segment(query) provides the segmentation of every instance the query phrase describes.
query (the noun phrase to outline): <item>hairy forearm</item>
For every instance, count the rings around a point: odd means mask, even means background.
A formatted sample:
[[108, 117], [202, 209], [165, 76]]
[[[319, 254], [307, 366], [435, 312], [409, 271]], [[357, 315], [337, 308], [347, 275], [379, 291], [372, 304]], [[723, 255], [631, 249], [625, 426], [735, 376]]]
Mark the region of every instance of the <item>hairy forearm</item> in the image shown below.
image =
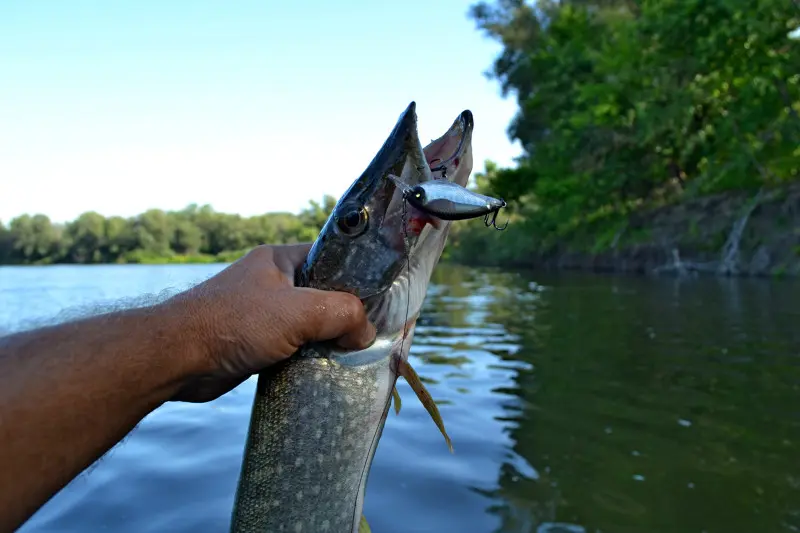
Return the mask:
[[55, 493], [117, 443], [150, 412], [175, 395], [189, 369], [179, 367], [194, 358], [184, 352], [197, 346], [193, 333], [185, 328], [186, 321], [164, 305], [123, 311], [0, 338], [0, 496], [0, 531], [13, 531]]

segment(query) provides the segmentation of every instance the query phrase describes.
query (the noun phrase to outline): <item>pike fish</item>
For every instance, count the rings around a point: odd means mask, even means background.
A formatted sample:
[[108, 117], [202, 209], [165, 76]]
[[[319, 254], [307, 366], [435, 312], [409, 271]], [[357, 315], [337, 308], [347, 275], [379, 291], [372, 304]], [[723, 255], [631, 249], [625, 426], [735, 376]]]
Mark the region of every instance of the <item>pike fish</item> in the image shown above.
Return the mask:
[[465, 187], [472, 168], [472, 112], [463, 110], [444, 135], [423, 148], [418, 137], [416, 107], [413, 101], [405, 110], [374, 159], [339, 200], [295, 277], [295, 285], [325, 290], [347, 291], [359, 297], [378, 333], [375, 342], [366, 350], [344, 351], [324, 342], [305, 345], [291, 358], [259, 374], [232, 517], [231, 533], [323, 532], [352, 533], [369, 530], [362, 512], [369, 471], [393, 396], [397, 413], [401, 404], [394, 384], [403, 375], [431, 415], [453, 451], [436, 406], [407, 360], [415, 325], [426, 295], [430, 277], [445, 246], [450, 222], [436, 219], [406, 202], [393, 176], [411, 186], [443, 178]]

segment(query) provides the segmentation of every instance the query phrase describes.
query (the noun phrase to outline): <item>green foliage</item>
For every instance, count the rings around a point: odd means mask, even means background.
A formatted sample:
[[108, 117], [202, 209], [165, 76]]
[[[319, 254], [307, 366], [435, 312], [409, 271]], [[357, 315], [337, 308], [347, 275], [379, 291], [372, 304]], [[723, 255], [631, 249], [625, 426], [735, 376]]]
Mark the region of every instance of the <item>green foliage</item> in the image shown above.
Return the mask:
[[0, 220], [0, 264], [4, 263], [9, 261], [13, 245], [12, 237], [8, 229]]
[[[800, 179], [800, 41], [786, 35], [800, 24], [800, 9], [790, 0], [757, 0], [749, 3], [726, 0], [546, 1], [499, 0], [475, 4], [470, 13], [480, 29], [504, 45], [490, 72], [505, 92], [515, 94], [520, 107], [508, 130], [510, 137], [520, 142], [524, 150], [515, 169], [500, 169], [490, 164], [474, 185], [501, 196], [516, 206], [518, 232], [528, 239], [506, 236], [502, 238], [517, 247], [515, 257], [547, 250], [591, 227], [596, 238], [588, 247], [595, 250], [614, 242], [609, 236], [634, 211], [711, 193], [774, 187]], [[456, 231], [463, 245], [470, 238], [478, 246], [486, 236], [466, 237], [463, 225]]]
[[20, 262], [33, 263], [44, 263], [51, 262], [53, 258], [59, 256], [62, 251], [62, 237], [63, 231], [60, 227], [53, 225], [48, 217], [40, 214], [32, 215], [23, 215], [12, 220], [9, 226], [7, 242], [8, 249], [2, 255], [16, 259]]
[[282, 244], [313, 241], [336, 204], [336, 199], [326, 195], [321, 204], [312, 201], [309, 207], [297, 215], [289, 213], [271, 213], [247, 218], [236, 215], [215, 212], [211, 207], [191, 205], [180, 211], [170, 212], [154, 209], [128, 219], [116, 216], [107, 218], [95, 212], [84, 213], [74, 220], [62, 225], [53, 223], [44, 215], [23, 215], [11, 220], [7, 228], [0, 222], [0, 264], [97, 263], [188, 263], [229, 262], [238, 258], [252, 248], [261, 244]]

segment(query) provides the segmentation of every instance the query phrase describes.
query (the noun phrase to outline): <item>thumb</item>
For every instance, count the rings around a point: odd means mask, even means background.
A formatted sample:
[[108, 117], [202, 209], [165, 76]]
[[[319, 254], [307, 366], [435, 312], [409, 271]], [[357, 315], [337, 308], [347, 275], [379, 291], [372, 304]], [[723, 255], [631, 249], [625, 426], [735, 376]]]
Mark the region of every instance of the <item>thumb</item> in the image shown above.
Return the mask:
[[296, 299], [294, 303], [297, 307], [297, 312], [302, 318], [298, 325], [299, 332], [305, 342], [336, 340], [341, 347], [347, 349], [364, 349], [368, 347], [374, 342], [376, 335], [376, 329], [368, 320], [363, 304], [356, 296], [348, 293], [336, 291], [326, 291], [308, 288], [297, 288]]

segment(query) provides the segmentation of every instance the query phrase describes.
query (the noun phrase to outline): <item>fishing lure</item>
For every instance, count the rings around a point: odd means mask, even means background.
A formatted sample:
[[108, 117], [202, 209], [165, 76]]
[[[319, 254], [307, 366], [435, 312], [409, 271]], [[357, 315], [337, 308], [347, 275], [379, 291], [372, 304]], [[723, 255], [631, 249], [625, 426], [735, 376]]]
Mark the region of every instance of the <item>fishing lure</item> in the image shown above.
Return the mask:
[[507, 205], [504, 200], [476, 193], [446, 179], [435, 179], [410, 187], [400, 181], [397, 177], [390, 175], [391, 179], [402, 189], [404, 200], [419, 210], [442, 220], [461, 220], [484, 217], [484, 222], [487, 227], [494, 226], [498, 231], [507, 228], [508, 222], [502, 227], [497, 227], [496, 220], [499, 210]]

